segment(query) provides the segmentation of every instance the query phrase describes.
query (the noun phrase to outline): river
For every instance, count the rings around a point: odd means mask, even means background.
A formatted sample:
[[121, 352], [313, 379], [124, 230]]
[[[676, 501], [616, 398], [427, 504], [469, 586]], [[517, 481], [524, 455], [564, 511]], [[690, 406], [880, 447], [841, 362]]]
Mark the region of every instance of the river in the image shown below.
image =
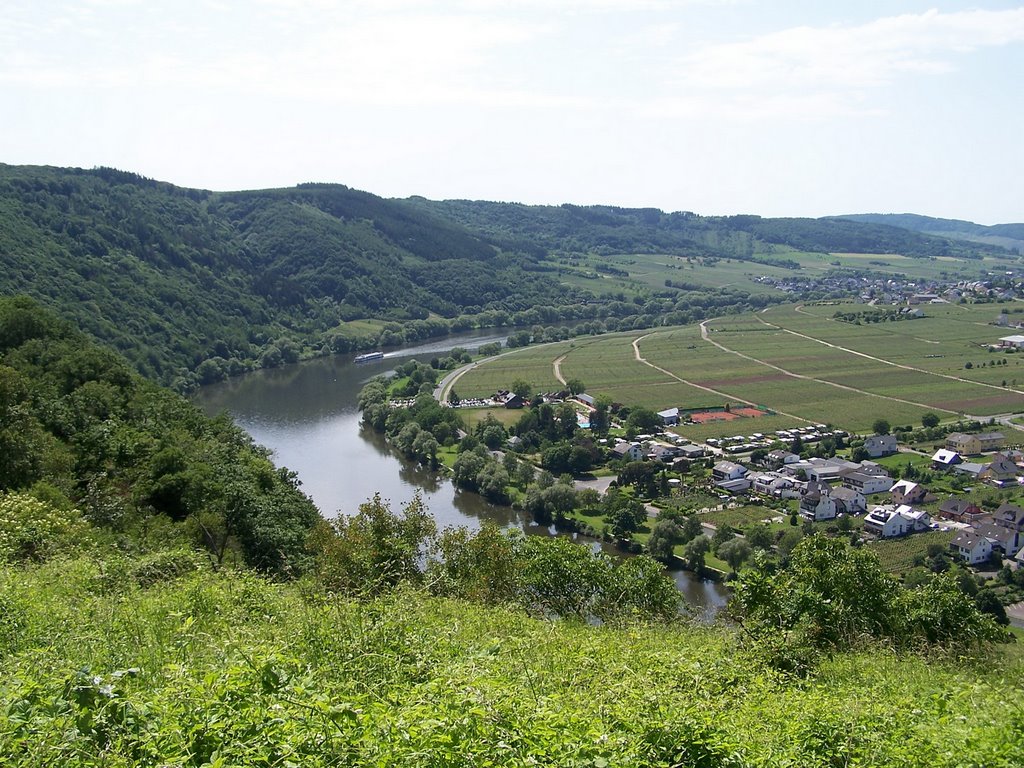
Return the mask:
[[[478, 495], [457, 490], [448, 480], [407, 461], [389, 448], [381, 435], [362, 427], [356, 404], [358, 392], [369, 379], [392, 370], [396, 364], [416, 357], [424, 362], [457, 346], [473, 349], [487, 343], [504, 340], [505, 336], [488, 330], [455, 335], [417, 346], [386, 353], [383, 359], [355, 365], [349, 357], [322, 358], [280, 368], [260, 371], [200, 389], [194, 401], [211, 415], [225, 410], [261, 444], [272, 450], [275, 462], [296, 472], [304, 490], [327, 517], [356, 512], [357, 506], [379, 492], [396, 510], [419, 493], [440, 527], [461, 526], [477, 529], [485, 521], [523, 529], [527, 534], [546, 535], [551, 533], [512, 508], [490, 504]], [[709, 619], [722, 607], [728, 596], [720, 584], [694, 579], [685, 571], [672, 572], [681, 591], [699, 615]]]

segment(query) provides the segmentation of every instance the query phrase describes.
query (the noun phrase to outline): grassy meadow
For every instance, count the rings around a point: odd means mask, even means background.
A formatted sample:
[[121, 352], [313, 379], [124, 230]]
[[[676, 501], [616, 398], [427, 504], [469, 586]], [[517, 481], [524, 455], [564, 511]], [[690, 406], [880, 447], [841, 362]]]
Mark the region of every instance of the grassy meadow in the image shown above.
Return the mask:
[[471, 767], [490, 766], [785, 766], [852, 765], [998, 768], [1024, 763], [1024, 693], [1014, 682], [1024, 673], [1018, 645], [992, 647], [976, 657], [899, 654], [880, 646], [823, 657], [813, 677], [797, 681], [773, 672], [727, 628], [687, 624], [617, 628], [531, 619], [520, 611], [439, 599], [409, 588], [365, 601], [320, 594], [302, 583], [273, 583], [249, 574], [196, 572], [144, 586], [128, 564], [107, 557], [0, 569], [0, 703], [0, 763], [21, 766], [356, 766], [379, 765]]

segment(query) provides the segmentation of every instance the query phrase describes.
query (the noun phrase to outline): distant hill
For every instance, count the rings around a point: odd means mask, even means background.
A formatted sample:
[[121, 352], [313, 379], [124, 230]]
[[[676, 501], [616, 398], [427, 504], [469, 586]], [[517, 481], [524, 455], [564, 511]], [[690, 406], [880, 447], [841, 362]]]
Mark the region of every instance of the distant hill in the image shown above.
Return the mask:
[[1024, 253], [1024, 223], [1012, 223], [987, 226], [964, 220], [936, 218], [914, 214], [854, 214], [837, 217], [848, 220], [865, 223], [890, 225], [908, 230], [950, 239], [994, 245]]
[[[893, 253], [922, 258], [943, 255], [974, 259], [1005, 252], [999, 246], [935, 237], [884, 224], [837, 219], [765, 219], [755, 216], [703, 217], [693, 213], [600, 206], [539, 206], [467, 201], [390, 200], [337, 184], [305, 184], [286, 189], [219, 193], [183, 188], [110, 168], [89, 170], [0, 165], [0, 295], [29, 294], [96, 338], [114, 346], [146, 377], [184, 389], [257, 367], [273, 366], [312, 356], [407, 342], [470, 327], [615, 319], [618, 327], [645, 327], [672, 312], [685, 312], [687, 299], [671, 290], [637, 301], [616, 291], [578, 288], [562, 277], [572, 268], [566, 254], [664, 253], [682, 256], [717, 256], [798, 268], [785, 254], [790, 251]], [[749, 310], [749, 295], [738, 289], [710, 290], [716, 312]]]

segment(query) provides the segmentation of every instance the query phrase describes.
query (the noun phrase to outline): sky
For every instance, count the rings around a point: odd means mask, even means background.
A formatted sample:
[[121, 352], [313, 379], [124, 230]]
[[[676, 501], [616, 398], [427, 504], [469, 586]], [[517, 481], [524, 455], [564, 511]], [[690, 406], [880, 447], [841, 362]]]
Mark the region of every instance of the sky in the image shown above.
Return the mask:
[[861, 212], [909, 212], [990, 223], [1024, 222], [1024, 3], [981, 0], [977, 3], [897, 0], [312, 0], [5, 0], [0, 6], [0, 163], [119, 168], [185, 186], [224, 190], [290, 186], [304, 181], [336, 182], [387, 197], [469, 198], [540, 204], [605, 204], [715, 215], [816, 216]]

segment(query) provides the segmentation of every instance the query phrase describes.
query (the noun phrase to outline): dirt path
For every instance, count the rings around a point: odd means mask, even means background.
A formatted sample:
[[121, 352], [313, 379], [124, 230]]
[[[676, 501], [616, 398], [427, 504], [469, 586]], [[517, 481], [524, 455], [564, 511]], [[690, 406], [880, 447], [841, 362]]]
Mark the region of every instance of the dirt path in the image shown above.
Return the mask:
[[[747, 360], [767, 367], [794, 378], [818, 383], [858, 394], [943, 412], [958, 415], [957, 411], [932, 405], [890, 396], [883, 395], [811, 376], [800, 374], [740, 352], [728, 348], [710, 338], [706, 324], [713, 320], [704, 320], [700, 325], [702, 339], [722, 350]], [[759, 317], [755, 315], [757, 320], [770, 327], [785, 329], [766, 322]]]
[[561, 373], [561, 364], [567, 356], [567, 354], [559, 357], [553, 360], [553, 373], [556, 380], [564, 386], [568, 383]]
[[[815, 337], [788, 329], [780, 325], [766, 321], [758, 315], [753, 316], [764, 325], [850, 354], [894, 367], [960, 382], [989, 388], [1002, 392], [1013, 392], [1024, 395], [1024, 391], [972, 380], [961, 377], [933, 372], [928, 370], [893, 362], [819, 339]], [[803, 310], [802, 306], [796, 306], [795, 311], [811, 316], [817, 317]], [[947, 409], [940, 409], [952, 413]], [[934, 408], [930, 405], [925, 407]]]

